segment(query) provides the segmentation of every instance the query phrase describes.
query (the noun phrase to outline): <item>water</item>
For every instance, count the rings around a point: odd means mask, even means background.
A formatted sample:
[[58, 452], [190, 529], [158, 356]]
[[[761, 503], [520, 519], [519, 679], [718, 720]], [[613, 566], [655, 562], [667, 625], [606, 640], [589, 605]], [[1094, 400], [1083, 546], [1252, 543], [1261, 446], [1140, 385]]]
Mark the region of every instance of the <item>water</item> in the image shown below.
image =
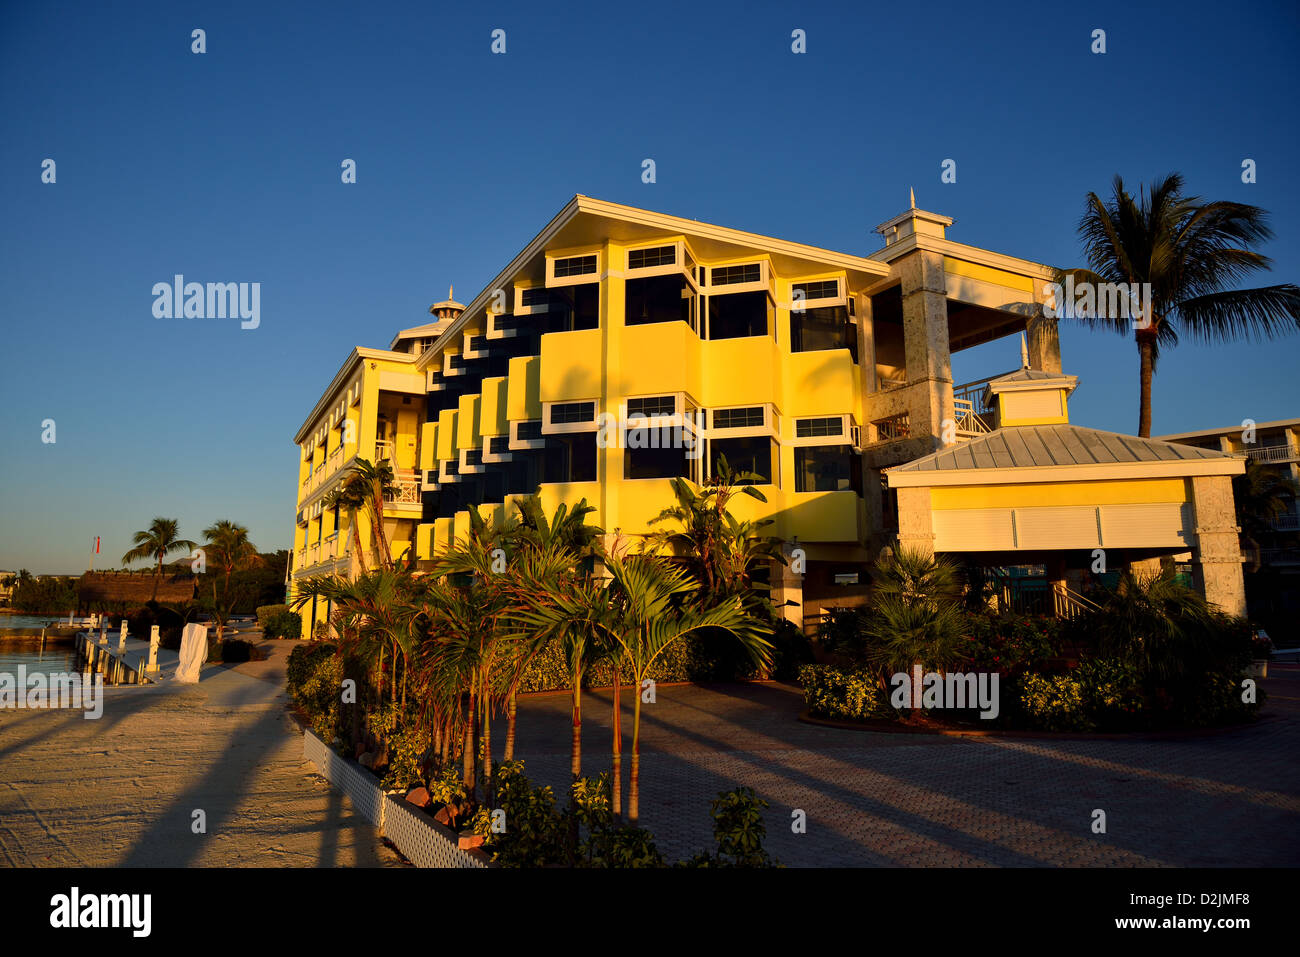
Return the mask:
[[15, 614], [13, 615], [0, 615], [0, 634], [7, 630], [20, 629], [34, 629], [38, 630], [50, 624], [67, 623], [67, 615], [61, 616], [47, 615], [39, 616]]
[[77, 671], [75, 648], [68, 645], [47, 645], [43, 651], [39, 649], [39, 644], [0, 643], [0, 673], [14, 675], [18, 675], [18, 665], [24, 665], [28, 675], [40, 672], [45, 674], [68, 673]]

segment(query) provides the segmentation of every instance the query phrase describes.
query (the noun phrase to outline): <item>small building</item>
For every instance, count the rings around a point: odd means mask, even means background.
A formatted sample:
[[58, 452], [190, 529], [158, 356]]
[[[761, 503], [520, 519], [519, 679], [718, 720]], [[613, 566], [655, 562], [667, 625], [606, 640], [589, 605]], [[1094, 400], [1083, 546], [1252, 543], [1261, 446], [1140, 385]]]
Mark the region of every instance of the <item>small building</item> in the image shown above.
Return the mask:
[[1107, 572], [1181, 556], [1189, 557], [1196, 585], [1209, 600], [1233, 615], [1246, 614], [1240, 547], [1231, 480], [1245, 470], [1244, 455], [1087, 428], [1069, 423], [1068, 400], [1079, 382], [1075, 376], [1026, 368], [988, 381], [978, 412], [993, 430], [886, 471], [888, 485], [897, 491], [899, 546], [927, 551], [988, 569], [1043, 565], [1058, 613], [1068, 613], [1089, 580]]

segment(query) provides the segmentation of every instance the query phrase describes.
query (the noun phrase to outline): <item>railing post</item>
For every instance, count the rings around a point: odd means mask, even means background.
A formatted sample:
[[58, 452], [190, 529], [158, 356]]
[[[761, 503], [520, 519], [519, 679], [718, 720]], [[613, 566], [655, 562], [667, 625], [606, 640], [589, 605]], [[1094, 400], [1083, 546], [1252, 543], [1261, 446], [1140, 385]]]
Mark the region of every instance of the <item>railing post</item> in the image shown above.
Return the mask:
[[156, 674], [158, 670], [157, 658], [160, 640], [159, 626], [155, 625], [151, 629], [150, 646], [147, 670], [147, 674]]

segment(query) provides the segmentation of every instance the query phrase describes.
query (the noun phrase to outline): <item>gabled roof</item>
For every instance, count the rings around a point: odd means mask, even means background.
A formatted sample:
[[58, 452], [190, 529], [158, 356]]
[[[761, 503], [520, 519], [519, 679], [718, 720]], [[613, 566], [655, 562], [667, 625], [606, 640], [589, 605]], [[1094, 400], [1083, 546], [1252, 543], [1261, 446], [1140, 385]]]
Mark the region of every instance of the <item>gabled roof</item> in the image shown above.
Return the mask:
[[[1239, 474], [1244, 468], [1244, 457], [1200, 448], [1066, 424], [1004, 427], [888, 470], [890, 484], [923, 485], [942, 477], [945, 484], [953, 484], [952, 477], [979, 484], [994, 477], [1008, 481], [1052, 481], [1065, 478], [1096, 479], [1129, 477], [1136, 471], [1158, 475]], [[1033, 479], [1026, 474], [1002, 475], [1009, 470], [1038, 470], [1040, 474]]]

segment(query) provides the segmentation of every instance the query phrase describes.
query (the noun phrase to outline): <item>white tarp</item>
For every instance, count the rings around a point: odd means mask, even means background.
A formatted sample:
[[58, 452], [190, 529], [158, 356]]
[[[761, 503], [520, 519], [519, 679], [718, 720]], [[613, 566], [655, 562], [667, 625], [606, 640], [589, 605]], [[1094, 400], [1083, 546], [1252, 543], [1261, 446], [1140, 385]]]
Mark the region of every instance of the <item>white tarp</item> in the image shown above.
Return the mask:
[[175, 680], [184, 683], [198, 683], [200, 670], [208, 655], [207, 627], [193, 623], [184, 626], [178, 667]]

